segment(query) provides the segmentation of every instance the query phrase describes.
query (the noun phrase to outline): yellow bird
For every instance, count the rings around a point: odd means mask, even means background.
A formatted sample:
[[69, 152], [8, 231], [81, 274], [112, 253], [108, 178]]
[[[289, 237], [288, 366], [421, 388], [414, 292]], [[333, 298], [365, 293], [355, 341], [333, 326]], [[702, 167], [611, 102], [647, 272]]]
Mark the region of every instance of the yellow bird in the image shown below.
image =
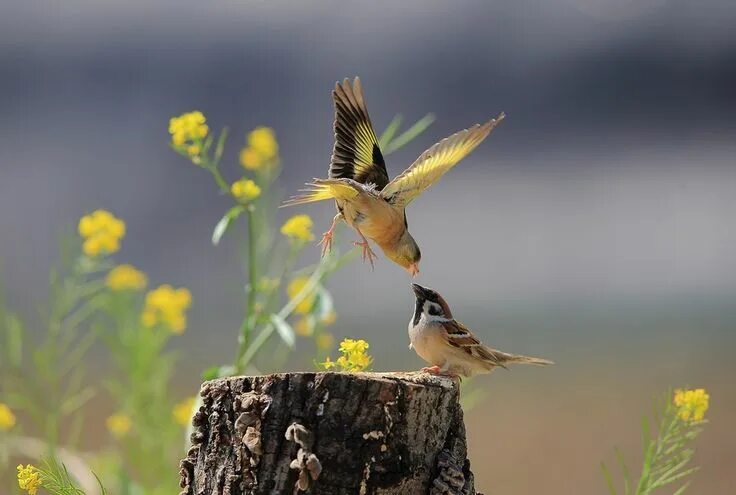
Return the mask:
[[336, 112], [334, 126], [335, 142], [327, 179], [314, 179], [303, 192], [287, 201], [284, 206], [334, 199], [338, 210], [329, 229], [322, 237], [323, 254], [330, 250], [334, 229], [339, 221], [344, 221], [358, 233], [361, 239], [354, 245], [362, 247], [363, 259], [373, 264], [374, 254], [367, 239], [376, 243], [388, 258], [404, 268], [413, 276], [418, 275], [421, 252], [416, 242], [409, 232], [405, 209], [410, 202], [433, 184], [484, 140], [504, 117], [503, 113], [483, 124], [477, 124], [440, 141], [421, 154], [410, 167], [390, 181], [384, 160], [367, 110], [360, 80], [356, 77], [352, 83], [347, 78], [341, 83], [337, 82], [332, 93]]

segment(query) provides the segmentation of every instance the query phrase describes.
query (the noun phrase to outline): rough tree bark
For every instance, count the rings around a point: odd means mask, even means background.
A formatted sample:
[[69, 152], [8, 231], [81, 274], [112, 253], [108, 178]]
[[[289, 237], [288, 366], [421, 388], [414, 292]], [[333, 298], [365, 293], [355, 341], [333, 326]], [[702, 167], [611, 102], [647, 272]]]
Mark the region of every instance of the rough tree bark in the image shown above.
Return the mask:
[[475, 495], [473, 477], [468, 460], [462, 410], [459, 404], [459, 384], [453, 379], [413, 373], [293, 373], [263, 376], [226, 378], [205, 382], [201, 389], [203, 404], [193, 418], [192, 448], [181, 462], [181, 495], [309, 494]]

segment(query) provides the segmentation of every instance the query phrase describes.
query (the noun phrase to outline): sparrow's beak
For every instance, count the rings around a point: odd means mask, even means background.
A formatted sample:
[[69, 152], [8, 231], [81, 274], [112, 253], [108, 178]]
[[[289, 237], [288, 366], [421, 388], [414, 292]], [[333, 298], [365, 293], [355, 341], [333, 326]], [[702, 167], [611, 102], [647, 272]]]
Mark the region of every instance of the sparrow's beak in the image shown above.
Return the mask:
[[426, 289], [418, 284], [412, 283], [412, 287], [413, 291], [418, 298], [425, 298], [426, 296]]
[[412, 277], [416, 277], [417, 274], [419, 274], [419, 268], [418, 263], [411, 263], [406, 269]]

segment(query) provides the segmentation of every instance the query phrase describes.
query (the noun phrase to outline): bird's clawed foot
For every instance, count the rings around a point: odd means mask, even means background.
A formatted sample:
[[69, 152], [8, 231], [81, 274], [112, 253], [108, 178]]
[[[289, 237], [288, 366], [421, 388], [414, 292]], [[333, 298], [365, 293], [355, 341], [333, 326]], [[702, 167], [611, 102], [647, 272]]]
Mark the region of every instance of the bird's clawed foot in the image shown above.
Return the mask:
[[437, 375], [441, 374], [442, 372], [440, 367], [436, 365], [429, 367], [424, 367], [419, 371], [426, 373]]
[[341, 214], [339, 212], [333, 219], [330, 229], [322, 235], [322, 238], [318, 244], [318, 246], [322, 246], [321, 256], [323, 256], [331, 251], [332, 244], [334, 232], [337, 224], [342, 218]]
[[368, 242], [365, 238], [361, 241], [354, 241], [354, 245], [362, 248], [362, 258], [364, 262], [367, 261], [371, 264], [371, 268], [374, 269], [374, 259], [377, 259], [377, 257], [370, 247]]
[[333, 227], [322, 235], [322, 238], [317, 245], [322, 247], [321, 251], [321, 255], [324, 256], [331, 251], [332, 246], [334, 225]]

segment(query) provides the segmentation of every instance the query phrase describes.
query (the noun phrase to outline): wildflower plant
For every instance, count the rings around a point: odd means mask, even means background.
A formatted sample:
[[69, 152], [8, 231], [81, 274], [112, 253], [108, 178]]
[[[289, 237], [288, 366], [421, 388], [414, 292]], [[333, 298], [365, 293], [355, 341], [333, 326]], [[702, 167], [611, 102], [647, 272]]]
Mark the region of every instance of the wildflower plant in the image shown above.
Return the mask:
[[[245, 233], [242, 265], [244, 269], [244, 312], [238, 332], [238, 346], [232, 364], [214, 366], [205, 372], [205, 378], [241, 373], [253, 365], [261, 350], [277, 335], [288, 350], [295, 346], [297, 336], [313, 338], [318, 352], [325, 352], [334, 339], [325, 329], [335, 321], [336, 314], [325, 282], [337, 269], [354, 257], [354, 252], [340, 254], [336, 249], [314, 264], [297, 269], [296, 264], [301, 253], [315, 238], [312, 219], [307, 214], [295, 214], [277, 227], [275, 213], [283, 198], [277, 182], [281, 168], [280, 147], [274, 130], [261, 125], [247, 133], [244, 145], [238, 153], [239, 177], [232, 181], [225, 180], [223, 158], [228, 132], [226, 128], [216, 135], [212, 133], [203, 114], [197, 110], [172, 118], [169, 127], [172, 149], [209, 173], [222, 194], [230, 198], [232, 204], [213, 229], [212, 242], [216, 247], [235, 225], [243, 225]], [[393, 121], [382, 137], [382, 143], [391, 153], [421, 133], [431, 124], [433, 117], [427, 116], [396, 138], [401, 117]], [[280, 295], [285, 292], [287, 298], [284, 302]]]
[[656, 433], [652, 432], [649, 419], [645, 416], [642, 421], [642, 433], [644, 458], [640, 475], [636, 485], [632, 484], [630, 472], [621, 452], [616, 448], [617, 460], [623, 475], [623, 491], [617, 491], [612, 474], [604, 462], [601, 465], [610, 495], [649, 495], [662, 488], [674, 485], [671, 489], [675, 495], [680, 495], [686, 491], [690, 482], [688, 478], [700, 468], [691, 464], [695, 451], [692, 445], [707, 422], [705, 415], [709, 406], [709, 395], [704, 389], [684, 390], [677, 389], [673, 394], [668, 393], [665, 398], [656, 404], [653, 418], [656, 424]]
[[328, 355], [324, 362], [318, 363], [319, 367], [327, 371], [358, 372], [368, 370], [373, 360], [367, 352], [369, 345], [366, 341], [361, 339], [357, 340], [346, 338], [340, 343], [339, 352], [342, 354], [333, 362]]

